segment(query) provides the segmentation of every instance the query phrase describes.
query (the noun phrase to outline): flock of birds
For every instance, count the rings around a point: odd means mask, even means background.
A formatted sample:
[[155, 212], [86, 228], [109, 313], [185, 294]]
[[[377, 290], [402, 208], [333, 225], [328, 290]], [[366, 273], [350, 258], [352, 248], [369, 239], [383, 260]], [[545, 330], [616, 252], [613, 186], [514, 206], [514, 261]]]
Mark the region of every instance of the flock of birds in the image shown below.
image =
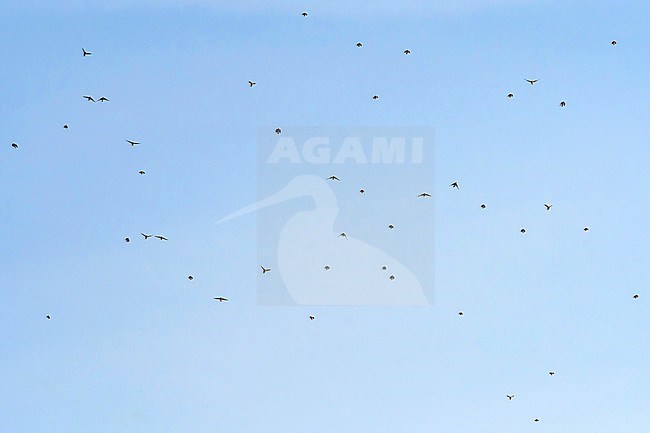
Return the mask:
[[[111, 101], [107, 97], [103, 96], [95, 100], [90, 94], [81, 96], [89, 102], [98, 102], [102, 103]], [[140, 233], [142, 237], [146, 240], [153, 238], [163, 241], [169, 241], [164, 235]], [[128, 139], [124, 139], [132, 148], [140, 144], [140, 142]], [[432, 198], [431, 194], [427, 192], [423, 192], [416, 196], [419, 198]], [[212, 298], [220, 303], [227, 302], [228, 298], [221, 296]], [[82, 54], [84, 58], [88, 57], [94, 54], [82, 47]], [[453, 189], [459, 190], [460, 186], [458, 181], [454, 181], [449, 186]], [[334, 175], [325, 178], [331, 181], [340, 182], [340, 178]], [[270, 272], [271, 268], [260, 266], [262, 275]], [[540, 80], [538, 79], [524, 79], [533, 86]], [[551, 211], [553, 205], [544, 203], [545, 211]], [[506, 394], [507, 400], [514, 400], [515, 394]], [[249, 80], [248, 84], [250, 88], [255, 87], [257, 83]], [[278, 127], [273, 131], [277, 134], [282, 134], [282, 129]], [[347, 234], [343, 232], [338, 235], [340, 238], [347, 239]], [[10, 144], [14, 149], [18, 149], [19, 145], [15, 142]], [[331, 265], [325, 265], [323, 270], [327, 271], [331, 270]], [[356, 47], [360, 48], [363, 47], [363, 42], [357, 42]], [[403, 51], [404, 55], [410, 55], [411, 51], [407, 49]], [[506, 97], [510, 99], [514, 97], [514, 93], [508, 93]], [[479, 207], [484, 210], [488, 207], [484, 202]], [[561, 101], [559, 105], [562, 107], [566, 107], [566, 101]], [[307, 317], [311, 321], [315, 320], [314, 314]], [[379, 99], [379, 95], [373, 95], [371, 99], [375, 100]], [[194, 280], [194, 276], [190, 275], [186, 278], [190, 281]], [[553, 370], [547, 373], [552, 377], [556, 374]], [[610, 45], [614, 46], [617, 45], [617, 40], [613, 40]], [[53, 319], [49, 313], [45, 316], [47, 320]], [[388, 228], [392, 230], [396, 227], [391, 223]], [[520, 232], [526, 234], [526, 229], [521, 227]], [[132, 240], [127, 236], [124, 241], [128, 243]], [[365, 189], [360, 189], [359, 194], [365, 194]], [[634, 294], [633, 299], [639, 299], [639, 294]], [[459, 311], [458, 316], [464, 316], [464, 311]], [[532, 420], [536, 423], [540, 422], [539, 417]], [[583, 227], [584, 232], [589, 231], [589, 227]], [[142, 170], [138, 173], [143, 176], [146, 172]], [[308, 13], [303, 11], [302, 16], [307, 17]], [[70, 127], [66, 124], [62, 127], [67, 130]], [[389, 279], [394, 280], [395, 276], [390, 274]], [[387, 267], [383, 266], [381, 271], [386, 271]]]

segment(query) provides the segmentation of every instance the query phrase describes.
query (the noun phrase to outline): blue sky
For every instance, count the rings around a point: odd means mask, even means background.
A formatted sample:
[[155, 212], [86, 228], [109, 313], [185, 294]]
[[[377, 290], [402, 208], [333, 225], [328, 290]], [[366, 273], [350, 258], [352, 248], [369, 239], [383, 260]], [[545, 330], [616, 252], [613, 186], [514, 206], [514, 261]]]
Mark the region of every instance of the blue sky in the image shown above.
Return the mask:
[[[415, 0], [405, 3], [286, 2], [279, 6], [250, 1], [234, 6], [221, 2], [59, 2], [9, 2], [2, 8], [0, 90], [0, 423], [7, 432], [396, 432], [647, 432], [650, 427], [647, 363], [648, 295], [647, 172], [649, 127], [645, 120], [650, 104], [647, 18], [650, 6], [632, 2], [480, 1], [429, 4]], [[217, 226], [220, 218], [257, 200], [257, 130], [265, 126], [423, 126], [435, 129], [435, 165], [430, 185], [433, 194], [435, 303], [429, 308], [365, 307], [260, 307], [255, 292], [269, 282], [260, 275], [254, 215]], [[163, 233], [170, 241], [141, 240], [139, 232]], [[109, 104], [89, 104], [81, 95], [108, 96]], [[229, 303], [214, 303], [213, 296], [228, 296]], [[143, 143], [131, 149], [125, 138]], [[94, 53], [82, 58], [81, 47]], [[447, 187], [455, 179], [461, 190]], [[539, 78], [534, 87], [525, 78]]]

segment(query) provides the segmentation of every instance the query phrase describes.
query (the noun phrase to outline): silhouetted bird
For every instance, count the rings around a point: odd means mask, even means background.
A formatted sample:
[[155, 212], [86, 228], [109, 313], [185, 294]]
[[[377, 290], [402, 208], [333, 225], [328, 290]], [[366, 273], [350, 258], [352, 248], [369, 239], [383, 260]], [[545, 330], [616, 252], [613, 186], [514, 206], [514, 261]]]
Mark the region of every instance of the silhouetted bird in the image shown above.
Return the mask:
[[221, 297], [216, 297], [212, 299], [217, 300], [220, 302], [227, 302], [228, 300], [227, 298]]
[[529, 82], [532, 86], [533, 85], [538, 81], [538, 79], [532, 80], [526, 79], [525, 81]]
[[639, 295], [638, 294], [634, 294], [633, 297], [633, 299], [638, 299], [639, 297]]
[[327, 178], [327, 180], [338, 181], [340, 181], [340, 179], [336, 176], [331, 176]]
[[107, 98], [102, 96], [103, 97], [101, 97], [97, 100], [100, 102], [107, 102], [110, 100]]
[[89, 102], [95, 102], [95, 101], [92, 96], [84, 95], [83, 98], [84, 98]]
[[486, 207], [486, 205], [485, 204], [481, 204], [480, 208], [481, 207], [483, 209], [487, 208]]
[[510, 400], [512, 400], [514, 397], [514, 395], [506, 395], [506, 397]]
[[347, 236], [345, 232], [343, 232], [339, 234], [339, 237], [342, 237], [347, 239]]
[[365, 190], [364, 189], [360, 189], [359, 191], [361, 194], [365, 194]]
[[128, 237], [126, 237], [125, 240], [125, 242], [129, 243], [130, 242], [130, 238]]
[[554, 205], [550, 204], [552, 205], [546, 204], [543, 205], [545, 206], [547, 211], [549, 211], [552, 207]]
[[588, 231], [590, 230], [588, 229], [590, 228], [587, 227], [583, 228], [583, 231], [587, 232]]
[[364, 45], [360, 42], [359, 42], [355, 45], [358, 47], [362, 47]]
[[410, 50], [406, 49], [404, 52], [405, 55], [409, 55], [411, 52]]
[[382, 268], [380, 268], [384, 271], [388, 269], [387, 268], [386, 266], [382, 266]]
[[566, 106], [566, 102], [565, 101], [561, 101], [559, 105], [560, 107], [564, 107]]
[[514, 94], [512, 93], [510, 93], [506, 96], [509, 98], [513, 98], [514, 96]]
[[265, 273], [270, 271], [272, 269], [268, 268], [264, 268], [263, 266], [260, 266], [262, 270], [263, 274], [265, 274]]
[[15, 143], [15, 142], [11, 144], [12, 148], [17, 149], [19, 148], [17, 147], [19, 147], [17, 143]]
[[67, 124], [64, 124], [63, 127], [64, 129], [68, 129], [69, 128]]
[[313, 321], [315, 318], [315, 316], [311, 315], [310, 314], [309, 319]]
[[141, 175], [145, 175], [146, 174], [145, 171], [141, 170], [142, 171], [139, 171], [140, 176]]
[[617, 46], [617, 41], [616, 40], [612, 40], [611, 45], [615, 46], [616, 44]]
[[452, 182], [454, 183], [450, 184], [450, 187], [454, 188], [459, 189], [459, 185], [458, 182]]
[[378, 95], [374, 95], [372, 98], [373, 100], [377, 100], [379, 98]]
[[253, 82], [249, 80], [248, 82], [250, 87], [252, 87], [258, 83], [254, 82]]
[[146, 240], [151, 237], [153, 237], [153, 235], [146, 235], [148, 234], [141, 233], [141, 234], [144, 238]]
[[303, 12], [302, 15], [303, 17], [307, 17], [308, 15], [308, 13], [307, 12]]
[[551, 376], [555, 375], [555, 372], [554, 371], [550, 371], [549, 374]]
[[535, 421], [533, 422], [537, 422], [541, 421], [537, 418], [533, 420]]
[[138, 142], [126, 139], [126, 142], [130, 144], [133, 147], [140, 144], [140, 142]]
[[416, 197], [430, 197], [432, 196], [428, 193], [424, 192], [420, 194]]
[[46, 315], [46, 319], [50, 320], [51, 318], [51, 316], [50, 315]]
[[329, 265], [325, 265], [327, 266], [324, 266], [324, 270], [325, 270], [327, 271], [331, 269], [331, 267]]
[[526, 231], [523, 227], [520, 231], [521, 233], [525, 233]]
[[393, 228], [394, 230], [394, 225], [390, 224], [389, 223], [388, 228], [392, 230]]
[[389, 278], [391, 281], [395, 279], [395, 276], [393, 275], [392, 274]]
[[464, 316], [464, 315], [463, 311], [459, 311], [458, 314], [460, 316]]
[[282, 130], [281, 132], [281, 128], [276, 128], [275, 131], [276, 134], [281, 134]]
[[194, 278], [192, 275], [189, 275], [188, 278], [188, 280], [192, 281]]
[[83, 47], [82, 49], [83, 57], [85, 57], [89, 55], [92, 55], [92, 52], [90, 52], [86, 51]]
[[167, 241], [168, 239], [163, 236], [159, 235], [157, 235], [154, 237], [162, 241]]

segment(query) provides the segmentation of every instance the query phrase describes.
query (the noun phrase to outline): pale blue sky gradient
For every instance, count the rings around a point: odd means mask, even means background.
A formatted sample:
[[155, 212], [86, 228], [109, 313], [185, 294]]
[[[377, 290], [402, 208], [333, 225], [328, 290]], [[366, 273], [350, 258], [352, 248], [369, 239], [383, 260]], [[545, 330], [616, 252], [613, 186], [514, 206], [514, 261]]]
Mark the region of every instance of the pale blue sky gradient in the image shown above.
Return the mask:
[[[8, 2], [0, 12], [0, 258], [0, 430], [10, 433], [365, 432], [501, 432], [646, 433], [650, 430], [648, 357], [649, 244], [648, 149], [650, 6], [637, 2], [477, 1], [448, 3], [444, 11], [415, 0], [403, 9], [382, 1], [379, 7], [320, 6], [318, 2], [252, 3], [227, 8], [224, 3], [88, 2]], [[256, 288], [260, 278], [254, 216], [233, 220], [226, 228], [215, 221], [256, 200], [256, 132], [263, 125], [357, 126], [364, 125], [429, 126], [436, 130], [436, 171], [432, 175], [435, 210], [435, 304], [430, 308], [257, 307]], [[140, 231], [166, 235], [169, 242], [142, 241]], [[87, 103], [81, 95], [108, 96], [109, 104]], [[143, 142], [137, 149], [127, 145], [126, 138]], [[214, 296], [229, 297], [229, 303], [214, 303]], [[94, 53], [82, 59], [81, 47]], [[457, 179], [460, 191], [447, 187]], [[534, 87], [525, 78], [539, 78]]]

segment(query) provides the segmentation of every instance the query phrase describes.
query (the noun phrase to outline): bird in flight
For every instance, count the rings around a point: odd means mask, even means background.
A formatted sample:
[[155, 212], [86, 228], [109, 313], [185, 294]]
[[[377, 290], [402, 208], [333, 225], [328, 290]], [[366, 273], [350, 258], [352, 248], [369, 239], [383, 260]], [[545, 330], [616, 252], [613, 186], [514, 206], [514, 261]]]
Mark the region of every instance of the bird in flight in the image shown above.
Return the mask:
[[359, 42], [355, 45], [358, 47], [362, 47], [364, 45], [360, 42]]
[[248, 82], [250, 87], [252, 87], [258, 83], [254, 82], [253, 82], [249, 80]]
[[359, 191], [361, 194], [365, 194], [365, 190], [364, 189], [360, 189]]
[[554, 205], [550, 204], [551, 205], [547, 204], [544, 204], [544, 207], [545, 205], [547, 211], [549, 211], [552, 207]]
[[459, 189], [459, 185], [458, 182], [452, 182], [454, 183], [450, 184], [450, 187], [454, 188]]
[[145, 171], [141, 170], [142, 171], [139, 171], [140, 176], [141, 175], [145, 175], [146, 174]]
[[276, 134], [281, 134], [282, 131], [281, 128], [276, 128], [275, 131]]
[[324, 266], [324, 270], [325, 270], [327, 271], [331, 269], [331, 267], [329, 265], [325, 265], [327, 266]]
[[189, 275], [188, 278], [188, 280], [192, 281], [194, 278], [192, 275]]
[[506, 397], [510, 400], [512, 400], [514, 397], [514, 395], [506, 395]]
[[92, 96], [84, 95], [83, 98], [84, 98], [89, 102], [95, 102], [95, 101]]
[[611, 45], [615, 46], [616, 44], [617, 46], [617, 41], [616, 40], [612, 40]]
[[51, 316], [50, 315], [46, 315], [46, 319], [50, 320], [51, 318]]
[[310, 314], [309, 319], [313, 321], [315, 318], [315, 316], [311, 315]]
[[97, 100], [100, 102], [107, 102], [110, 100], [107, 98], [102, 96], [103, 97], [101, 97]]
[[86, 51], [83, 47], [82, 49], [83, 57], [85, 57], [93, 54], [91, 53], [93, 52], [90, 52]]
[[69, 128], [67, 124], [64, 124], [63, 127], [64, 129], [68, 129]]
[[126, 237], [125, 240], [126, 243], [129, 243], [130, 242], [130, 238], [128, 237]]
[[395, 276], [393, 275], [392, 275], [388, 278], [392, 281], [393, 280], [395, 280]]
[[424, 192], [420, 194], [416, 197], [430, 197], [432, 196], [428, 193]]
[[534, 422], [539, 422], [540, 421], [537, 417], [536, 419], [535, 417]]
[[308, 15], [308, 13], [307, 12], [303, 12], [302, 15], [303, 17], [307, 17]]
[[153, 237], [153, 235], [146, 235], [148, 234], [141, 233], [141, 234], [144, 238], [146, 240], [151, 237]]
[[262, 270], [263, 274], [265, 274], [265, 273], [270, 271], [272, 269], [268, 268], [264, 268], [263, 266], [260, 266]]
[[384, 271], [388, 270], [387, 269], [387, 267], [386, 266], [382, 266], [381, 270], [382, 269]]
[[169, 240], [165, 237], [160, 235], [158, 235], [154, 236], [154, 237], [162, 241], [166, 241]]
[[634, 294], [633, 297], [633, 299], [638, 299], [639, 297], [639, 295], [638, 294]]
[[341, 232], [343, 233], [340, 233], [338, 237], [342, 237], [346, 239], [347, 239], [347, 236], [345, 232]]
[[526, 231], [523, 227], [520, 231], [522, 234], [526, 232]]
[[555, 375], [555, 372], [554, 371], [550, 371], [549, 374], [551, 376]]
[[486, 207], [486, 205], [485, 204], [481, 204], [480, 208], [481, 207], [483, 209], [487, 208]]
[[588, 231], [590, 230], [588, 229], [590, 228], [587, 227], [583, 228], [583, 231], [587, 232]]
[[532, 80], [528, 79], [524, 80], [528, 82], [532, 85], [534, 85], [538, 80], [539, 79]]
[[340, 179], [336, 176], [333, 175], [333, 176], [328, 177], [327, 180], [338, 181], [340, 181]]
[[212, 299], [217, 300], [220, 302], [227, 302], [228, 300], [227, 298], [221, 297], [216, 297]]
[[507, 96], [507, 98], [511, 99], [512, 97], [513, 99], [514, 95], [513, 93], [509, 93]]
[[565, 101], [561, 101], [559, 105], [560, 107], [564, 107], [566, 106], [566, 102]]
[[126, 142], [129, 143], [132, 147], [140, 144], [140, 142], [138, 142], [126, 139]]
[[390, 224], [389, 223], [388, 228], [392, 230], [393, 228], [394, 230], [394, 225]]
[[13, 147], [11, 148], [17, 149], [19, 147], [17, 143], [13, 142], [11, 146]]
[[377, 100], [379, 98], [378, 95], [374, 95], [372, 98], [373, 100]]
[[405, 55], [409, 55], [411, 52], [410, 50], [406, 49], [404, 52]]
[[464, 316], [464, 315], [463, 311], [459, 311], [458, 314], [460, 316]]

